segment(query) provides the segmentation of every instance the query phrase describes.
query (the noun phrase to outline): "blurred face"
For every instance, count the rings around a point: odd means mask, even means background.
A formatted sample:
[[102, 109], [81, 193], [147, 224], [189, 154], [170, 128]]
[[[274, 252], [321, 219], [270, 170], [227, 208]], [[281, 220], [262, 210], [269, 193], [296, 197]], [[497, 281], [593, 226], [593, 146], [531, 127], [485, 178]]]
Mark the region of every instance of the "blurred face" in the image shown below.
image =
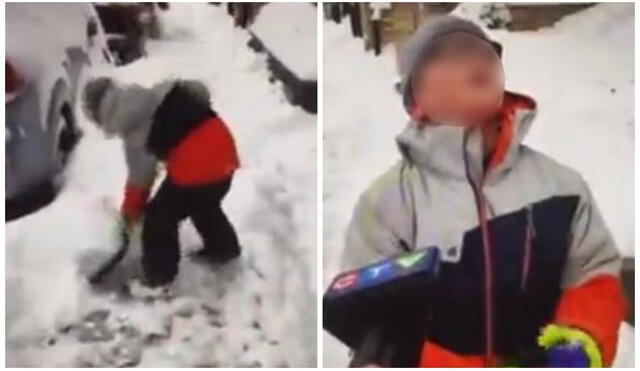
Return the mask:
[[501, 105], [504, 91], [504, 81], [502, 65], [499, 57], [493, 46], [481, 39], [468, 33], [456, 32], [438, 38], [432, 48], [425, 57], [425, 61], [414, 76], [412, 83], [415, 102], [432, 121], [466, 127], [483, 124], [493, 117]]

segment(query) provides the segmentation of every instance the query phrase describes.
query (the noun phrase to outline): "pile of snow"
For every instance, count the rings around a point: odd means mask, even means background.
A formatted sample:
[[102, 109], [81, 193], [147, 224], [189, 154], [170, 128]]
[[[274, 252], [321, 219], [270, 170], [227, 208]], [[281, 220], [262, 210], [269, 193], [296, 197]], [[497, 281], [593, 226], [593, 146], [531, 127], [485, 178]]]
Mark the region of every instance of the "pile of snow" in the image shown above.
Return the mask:
[[[30, 69], [29, 77], [36, 79], [41, 75], [35, 75], [31, 69], [42, 70], [47, 61], [66, 59], [66, 48], [73, 47], [85, 48], [88, 46], [87, 25], [90, 19], [97, 19], [97, 15], [93, 7], [86, 3], [11, 3], [6, 6], [6, 54], [11, 58], [19, 60], [18, 66], [22, 69]], [[107, 45], [103, 33], [100, 29], [94, 38], [92, 46], [88, 51], [92, 60], [103, 60], [101, 46]], [[57, 69], [63, 67], [56, 64]], [[52, 68], [50, 64], [46, 67]]]
[[[91, 19], [98, 19], [95, 10], [89, 3], [12, 3], [6, 5], [6, 18], [5, 59], [11, 63], [28, 84], [39, 90], [40, 98], [40, 112], [46, 112], [49, 108], [49, 97], [53, 88], [57, 81], [68, 77], [67, 64], [71, 61], [85, 63], [104, 60], [104, 53], [106, 49], [106, 39], [101, 27], [92, 39], [90, 45], [87, 35], [87, 25]], [[79, 51], [86, 52], [89, 60], [79, 55]], [[67, 81], [71, 84], [75, 81]], [[71, 89], [76, 88], [72, 85]]]
[[307, 80], [316, 80], [317, 76], [317, 7], [310, 3], [269, 3], [261, 8], [255, 21], [251, 27], [251, 31], [262, 41], [267, 49], [299, 78]]
[[[491, 34], [504, 45], [504, 62], [507, 88], [528, 94], [538, 100], [539, 112], [525, 142], [533, 147], [578, 170], [589, 184], [618, 246], [625, 255], [634, 256], [633, 208], [634, 74], [634, 4], [600, 4], [565, 19], [552, 28], [531, 32], [496, 31]], [[341, 24], [325, 21], [324, 26], [324, 167], [324, 240], [323, 283], [325, 287], [338, 272], [346, 229], [358, 197], [375, 178], [400, 157], [393, 139], [404, 127], [408, 118], [393, 85], [398, 81], [395, 53], [391, 46], [387, 47], [379, 58], [363, 51], [362, 40], [353, 38], [347, 22]], [[331, 367], [346, 366], [348, 357], [348, 350], [325, 331], [324, 338], [324, 365]], [[616, 366], [633, 365], [633, 329], [625, 324], [620, 334], [619, 351]]]
[[[96, 66], [92, 74], [109, 75], [121, 81], [149, 86], [164, 79], [175, 77], [200, 79], [211, 89], [213, 106], [227, 122], [236, 139], [242, 164], [223, 206], [237, 230], [244, 254], [238, 263], [215, 270], [200, 266], [184, 255], [175, 287], [176, 299], [150, 302], [93, 291], [78, 275], [77, 258], [89, 249], [115, 250], [112, 235], [126, 175], [126, 169], [120, 140], [108, 140], [79, 112], [79, 124], [85, 132], [68, 170], [66, 187], [51, 205], [33, 214], [6, 225], [6, 357], [8, 366], [123, 366], [134, 365], [151, 367], [236, 366], [314, 366], [316, 362], [316, 117], [288, 104], [279, 86], [270, 83], [265, 58], [248, 49], [249, 33], [236, 27], [222, 8], [201, 4], [172, 4], [170, 11], [164, 15], [174, 38], [148, 44], [149, 56], [124, 67]], [[181, 242], [185, 252], [200, 249], [201, 243], [192, 225], [186, 221], [181, 229]], [[134, 253], [139, 247], [139, 241], [133, 240]]]

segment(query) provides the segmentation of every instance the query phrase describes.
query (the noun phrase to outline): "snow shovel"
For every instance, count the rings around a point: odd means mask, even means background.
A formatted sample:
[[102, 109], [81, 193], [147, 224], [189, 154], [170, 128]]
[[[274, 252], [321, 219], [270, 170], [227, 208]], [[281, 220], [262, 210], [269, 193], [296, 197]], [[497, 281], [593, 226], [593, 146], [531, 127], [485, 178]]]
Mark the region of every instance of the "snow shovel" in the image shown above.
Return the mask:
[[129, 231], [125, 222], [118, 223], [118, 231], [119, 237], [117, 250], [111, 255], [105, 258], [101, 259], [101, 262], [95, 262], [95, 264], [88, 264], [95, 266], [88, 269], [86, 273], [87, 280], [92, 284], [97, 284], [103, 282], [106, 278], [123, 259], [126, 255], [129, 248]]

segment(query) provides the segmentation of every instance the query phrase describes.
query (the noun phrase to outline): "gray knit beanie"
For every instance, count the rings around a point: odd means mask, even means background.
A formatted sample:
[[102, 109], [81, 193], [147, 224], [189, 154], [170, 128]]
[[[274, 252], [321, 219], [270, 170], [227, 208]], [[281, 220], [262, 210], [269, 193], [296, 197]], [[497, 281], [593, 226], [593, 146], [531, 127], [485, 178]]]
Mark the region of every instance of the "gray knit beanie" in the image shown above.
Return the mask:
[[501, 48], [499, 44], [490, 40], [484, 31], [478, 26], [470, 21], [454, 16], [447, 15], [443, 16], [435, 16], [431, 18], [426, 22], [414, 33], [406, 44], [400, 56], [400, 71], [402, 78], [402, 87], [403, 103], [407, 112], [411, 112], [414, 104], [411, 83], [412, 78], [423, 58], [427, 52], [432, 46], [434, 40], [441, 36], [455, 32], [466, 32], [474, 35], [481, 39], [486, 41], [493, 45], [497, 52], [501, 54]]
[[83, 108], [86, 116], [91, 120], [98, 124], [101, 124], [99, 115], [100, 105], [108, 90], [113, 87], [113, 82], [111, 78], [107, 77], [99, 77], [91, 80], [84, 86], [82, 97]]

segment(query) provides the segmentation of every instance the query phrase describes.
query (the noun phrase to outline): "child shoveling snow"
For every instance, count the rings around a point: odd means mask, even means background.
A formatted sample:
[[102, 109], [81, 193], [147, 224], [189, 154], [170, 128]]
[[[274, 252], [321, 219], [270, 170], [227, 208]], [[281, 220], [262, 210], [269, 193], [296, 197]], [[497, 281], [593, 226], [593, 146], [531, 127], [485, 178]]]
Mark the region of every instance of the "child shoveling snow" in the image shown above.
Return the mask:
[[619, 276], [621, 259], [585, 181], [577, 172], [522, 144], [536, 112], [536, 104], [531, 98], [505, 90], [500, 46], [474, 24], [456, 17], [436, 17], [416, 32], [407, 45], [401, 59], [403, 104], [411, 117], [410, 125], [396, 138], [403, 158], [374, 182], [359, 200], [347, 233], [344, 261], [345, 268], [360, 267], [400, 252], [436, 246], [440, 251], [441, 263], [436, 284], [437, 295], [428, 319], [428, 329], [418, 357], [420, 366], [441, 367], [526, 366], [528, 354], [544, 354], [542, 365], [556, 367], [610, 367], [615, 354], [618, 333], [625, 307]]
[[[171, 283], [177, 275], [180, 252], [178, 233], [179, 222], [189, 217], [204, 242], [204, 248], [195, 254], [207, 263], [225, 263], [240, 256], [240, 246], [234, 229], [221, 208], [221, 202], [229, 190], [233, 176], [239, 162], [233, 138], [225, 123], [210, 107], [209, 91], [198, 81], [166, 81], [149, 88], [136, 85], [120, 84], [109, 78], [101, 77], [88, 82], [83, 91], [84, 108], [87, 115], [107, 136], [119, 136], [123, 141], [128, 172], [122, 205], [120, 210], [125, 239], [136, 223], [142, 219], [142, 267], [144, 284], [152, 288], [162, 287]], [[168, 174], [152, 199], [147, 203], [156, 175], [158, 161], [164, 162]], [[108, 269], [102, 269], [93, 280], [101, 280]]]

